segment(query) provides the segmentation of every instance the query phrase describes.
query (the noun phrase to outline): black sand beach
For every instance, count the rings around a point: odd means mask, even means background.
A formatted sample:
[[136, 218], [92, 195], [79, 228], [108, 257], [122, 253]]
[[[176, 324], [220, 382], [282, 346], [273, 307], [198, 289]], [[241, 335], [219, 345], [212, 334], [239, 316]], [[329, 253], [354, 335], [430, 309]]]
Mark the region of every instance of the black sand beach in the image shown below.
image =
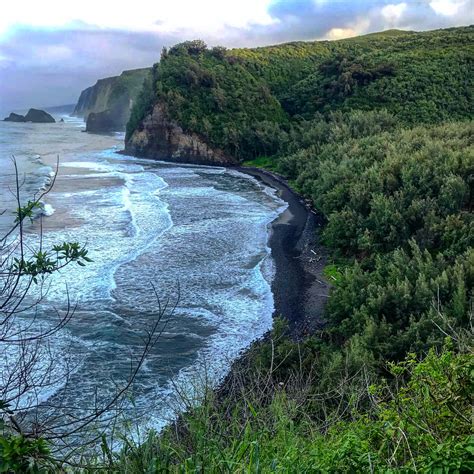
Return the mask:
[[279, 197], [288, 203], [288, 207], [272, 224], [272, 232], [269, 240], [269, 244], [276, 267], [276, 274], [272, 284], [275, 306], [274, 316], [280, 316], [287, 320], [292, 334], [297, 339], [323, 326], [323, 309], [329, 293], [330, 286], [324, 279], [323, 270], [327, 260], [324, 250], [320, 244], [318, 228], [322, 225], [322, 218], [309, 209], [302, 198], [289, 188], [284, 179], [267, 171], [255, 168], [239, 167], [237, 170], [255, 177], [267, 185], [277, 190]]

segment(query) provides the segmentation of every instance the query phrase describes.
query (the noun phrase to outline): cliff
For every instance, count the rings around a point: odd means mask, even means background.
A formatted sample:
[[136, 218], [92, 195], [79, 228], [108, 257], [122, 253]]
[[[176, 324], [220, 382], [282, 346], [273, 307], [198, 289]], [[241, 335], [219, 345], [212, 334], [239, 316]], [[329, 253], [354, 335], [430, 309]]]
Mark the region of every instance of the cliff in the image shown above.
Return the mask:
[[108, 104], [111, 93], [112, 85], [118, 78], [118, 76], [98, 80], [94, 86], [89, 87], [81, 92], [80, 96], [72, 114], [73, 115], [79, 117], [84, 117], [86, 121], [89, 114], [94, 111], [97, 112], [106, 109]]
[[[277, 157], [296, 148], [290, 145], [303, 137], [310, 142], [312, 134], [325, 133], [324, 126], [318, 123], [321, 117], [329, 119], [335, 114], [342, 115], [352, 111], [366, 112], [384, 109], [405, 126], [421, 123], [437, 123], [448, 120], [464, 120], [474, 113], [472, 97], [472, 56], [473, 26], [426, 32], [402, 32], [396, 30], [338, 41], [297, 42], [258, 48], [227, 49], [220, 47], [208, 48], [201, 40], [187, 41], [164, 51], [158, 64], [154, 65], [150, 81], [144, 81], [142, 92], [138, 95], [127, 126], [126, 147], [128, 152], [138, 152], [143, 156], [198, 162], [240, 162], [262, 157]], [[310, 129], [314, 120], [320, 129]], [[167, 125], [162, 115], [165, 110], [167, 118]]]
[[81, 93], [72, 115], [79, 117], [83, 117], [87, 124], [86, 130], [95, 132], [108, 131], [117, 131], [124, 130], [127, 122], [130, 116], [130, 112], [133, 102], [141, 89], [144, 80], [149, 71], [148, 68], [126, 71], [119, 76], [110, 77], [98, 80], [96, 84], [86, 89]]
[[238, 164], [238, 160], [218, 149], [211, 148], [197, 135], [193, 133], [185, 133], [179, 125], [167, 117], [166, 109], [162, 103], [157, 103], [152, 110], [142, 121], [140, 125], [126, 141], [125, 153], [132, 155], [163, 160], [171, 160], [176, 162], [187, 163], [223, 165], [233, 165]]

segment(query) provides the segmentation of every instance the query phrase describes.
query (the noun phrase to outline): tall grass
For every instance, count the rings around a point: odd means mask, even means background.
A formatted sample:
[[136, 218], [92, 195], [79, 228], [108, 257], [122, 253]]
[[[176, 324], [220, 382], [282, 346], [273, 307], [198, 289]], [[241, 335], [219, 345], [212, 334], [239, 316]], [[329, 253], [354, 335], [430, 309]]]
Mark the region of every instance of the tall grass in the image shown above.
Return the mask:
[[[471, 417], [474, 362], [470, 334], [465, 332], [447, 340], [444, 348], [438, 352], [433, 349], [421, 359], [410, 353], [402, 363], [388, 365], [387, 380], [375, 380], [365, 366], [353, 375], [346, 374], [333, 382], [332, 389], [324, 393], [313, 389], [321, 378], [306, 367], [304, 361], [309, 347], [289, 343], [285, 337], [271, 340], [254, 349], [262, 358], [258, 364], [251, 363], [235, 370], [224, 395], [209, 391], [202, 405], [189, 411], [160, 435], [150, 432], [145, 442], [138, 444], [128, 443], [108, 467], [109, 472], [133, 474], [166, 472], [247, 473], [283, 472], [287, 473], [324, 472], [473, 472], [474, 438], [471, 434]], [[292, 359], [292, 374], [283, 379], [279, 376], [278, 364], [284, 364], [285, 360]], [[289, 351], [283, 358], [276, 353], [284, 346]], [[255, 352], [249, 360], [257, 360]]]

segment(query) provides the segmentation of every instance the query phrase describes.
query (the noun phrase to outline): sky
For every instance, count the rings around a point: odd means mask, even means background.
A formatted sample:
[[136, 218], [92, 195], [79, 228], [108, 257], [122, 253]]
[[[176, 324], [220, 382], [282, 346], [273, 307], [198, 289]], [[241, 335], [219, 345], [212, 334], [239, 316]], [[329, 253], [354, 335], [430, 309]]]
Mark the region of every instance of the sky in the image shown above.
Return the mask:
[[305, 0], [26, 0], [7, 1], [1, 6], [0, 23], [0, 113], [27, 108], [62, 105], [76, 102], [81, 90], [95, 83], [97, 79], [119, 74], [123, 70], [149, 66], [158, 61], [162, 47], [186, 40], [199, 38], [214, 46], [240, 47], [257, 46], [299, 40], [338, 39], [393, 28], [417, 31], [474, 24], [474, 0]]

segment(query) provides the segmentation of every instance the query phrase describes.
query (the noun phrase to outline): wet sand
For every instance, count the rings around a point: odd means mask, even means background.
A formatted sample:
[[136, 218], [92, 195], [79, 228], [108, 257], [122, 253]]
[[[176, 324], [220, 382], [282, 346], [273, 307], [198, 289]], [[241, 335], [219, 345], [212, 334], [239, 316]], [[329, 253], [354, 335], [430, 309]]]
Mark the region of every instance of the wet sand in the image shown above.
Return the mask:
[[327, 260], [326, 252], [319, 242], [319, 231], [323, 222], [322, 218], [308, 207], [303, 198], [290, 189], [284, 179], [268, 171], [255, 168], [239, 167], [237, 170], [255, 177], [265, 184], [277, 190], [279, 197], [288, 203], [288, 208], [273, 222], [269, 244], [276, 268], [276, 273], [272, 284], [275, 306], [275, 317], [281, 316], [288, 321], [289, 328], [294, 338], [299, 339], [320, 328], [324, 325], [323, 314], [325, 304], [328, 297], [330, 286], [323, 276], [323, 270]]

